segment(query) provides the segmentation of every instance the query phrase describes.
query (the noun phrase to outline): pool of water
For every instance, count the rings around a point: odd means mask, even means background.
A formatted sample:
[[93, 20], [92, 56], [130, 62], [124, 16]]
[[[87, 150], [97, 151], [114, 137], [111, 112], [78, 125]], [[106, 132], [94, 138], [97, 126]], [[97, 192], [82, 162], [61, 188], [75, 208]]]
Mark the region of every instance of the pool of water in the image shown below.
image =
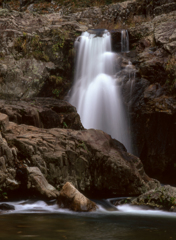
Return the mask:
[[49, 206], [43, 202], [39, 201], [34, 203], [22, 204], [22, 202], [15, 203], [16, 211], [5, 212], [0, 215], [0, 239], [16, 240], [17, 239], [31, 239], [31, 238], [39, 240], [52, 239], [85, 240], [168, 240], [176, 240], [176, 213], [169, 213], [160, 211], [146, 210], [136, 207], [132, 207], [128, 205], [120, 206], [118, 211], [108, 211], [101, 206], [99, 206], [99, 210], [94, 213], [75, 213], [68, 210], [62, 210], [58, 209], [57, 205]]

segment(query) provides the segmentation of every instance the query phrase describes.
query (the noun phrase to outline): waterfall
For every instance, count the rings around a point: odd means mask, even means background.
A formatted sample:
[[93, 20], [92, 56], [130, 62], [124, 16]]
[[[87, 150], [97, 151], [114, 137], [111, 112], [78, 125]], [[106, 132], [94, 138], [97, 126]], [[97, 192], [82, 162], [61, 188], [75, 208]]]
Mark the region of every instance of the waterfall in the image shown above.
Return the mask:
[[84, 127], [89, 129], [90, 128], [99, 129], [104, 131], [111, 135], [111, 136], [124, 144], [129, 152], [130, 150], [130, 140], [127, 134], [128, 128], [122, 101], [120, 87], [114, 77], [115, 73], [114, 62], [115, 62], [116, 54], [111, 52], [111, 34], [105, 29], [100, 36], [96, 32], [92, 33], [85, 32], [76, 40], [75, 45], [77, 49], [77, 57], [74, 84], [69, 98], [69, 102], [76, 107]]
[[128, 31], [123, 29], [122, 31], [121, 29], [121, 52], [129, 52], [129, 38]]

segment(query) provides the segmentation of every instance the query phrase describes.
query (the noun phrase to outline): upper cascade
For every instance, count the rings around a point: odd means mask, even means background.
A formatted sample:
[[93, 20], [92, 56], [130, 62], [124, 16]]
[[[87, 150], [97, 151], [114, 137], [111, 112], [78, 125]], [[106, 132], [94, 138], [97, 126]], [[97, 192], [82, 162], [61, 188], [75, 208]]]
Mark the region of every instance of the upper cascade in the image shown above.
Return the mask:
[[76, 107], [79, 114], [80, 114], [81, 120], [85, 128], [93, 128], [103, 130], [124, 144], [129, 152], [131, 150], [129, 137], [127, 136], [128, 126], [121, 96], [121, 89], [115, 78], [115, 61], [118, 54], [111, 52], [111, 35], [107, 30], [95, 31], [91, 31], [91, 33], [85, 31], [75, 42], [75, 46], [77, 50], [77, 54], [75, 74], [74, 84], [70, 95], [69, 102]]

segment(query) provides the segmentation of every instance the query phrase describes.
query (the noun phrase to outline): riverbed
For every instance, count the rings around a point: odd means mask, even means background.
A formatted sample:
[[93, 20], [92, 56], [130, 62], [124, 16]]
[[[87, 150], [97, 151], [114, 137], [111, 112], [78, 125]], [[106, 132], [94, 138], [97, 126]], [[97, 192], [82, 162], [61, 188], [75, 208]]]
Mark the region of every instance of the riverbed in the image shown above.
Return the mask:
[[176, 240], [176, 213], [172, 213], [156, 210], [148, 210], [137, 207], [133, 207], [129, 205], [123, 205], [117, 208], [117, 211], [109, 211], [99, 204], [99, 209], [93, 213], [77, 213], [67, 210], [59, 209], [56, 204], [49, 206], [44, 202], [42, 201], [33, 202], [29, 203], [21, 201], [22, 202], [10, 203], [16, 206], [14, 211], [3, 212], [0, 216], [0, 239], [16, 240], [17, 239], [25, 239], [48, 240], [53, 239], [84, 240], [168, 240]]

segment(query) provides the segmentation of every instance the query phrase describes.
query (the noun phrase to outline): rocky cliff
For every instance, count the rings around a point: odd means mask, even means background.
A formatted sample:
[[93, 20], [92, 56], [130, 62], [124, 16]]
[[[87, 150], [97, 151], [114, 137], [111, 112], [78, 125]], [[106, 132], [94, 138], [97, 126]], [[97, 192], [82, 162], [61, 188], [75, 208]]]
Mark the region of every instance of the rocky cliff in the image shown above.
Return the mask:
[[[129, 94], [128, 87], [124, 85], [123, 89], [124, 97], [124, 101], [129, 111], [131, 126], [130, 126], [134, 152], [142, 160], [145, 170], [150, 176], [155, 177], [164, 182], [171, 183], [175, 183], [176, 163], [175, 143], [176, 139], [176, 100], [175, 96], [176, 88], [176, 73], [175, 69], [176, 63], [176, 34], [175, 30], [176, 22], [176, 4], [175, 0], [152, 1], [145, 0], [141, 1], [135, 0], [129, 1], [115, 1], [111, 4], [105, 5], [101, 5], [98, 1], [98, 6], [89, 1], [74, 2], [70, 1], [63, 3], [56, 1], [21, 1], [21, 12], [19, 12], [20, 8], [19, 1], [7, 1], [3, 4], [4, 8], [0, 10], [0, 32], [1, 36], [0, 55], [0, 94], [1, 98], [7, 99], [11, 98], [16, 100], [34, 97], [53, 97], [63, 99], [66, 95], [71, 86], [74, 73], [73, 63], [74, 57], [74, 50], [73, 46], [75, 38], [81, 34], [81, 32], [93, 28], [106, 28], [110, 30], [112, 37], [113, 51], [120, 52], [120, 33], [121, 29], [128, 29], [130, 38], [130, 53], [123, 56], [126, 62], [131, 61], [136, 72], [136, 76], [133, 86], [132, 93]], [[8, 114], [7, 108], [1, 107], [1, 111], [9, 115], [11, 120], [12, 115]], [[63, 124], [68, 122], [59, 118], [61, 123], [54, 127], [62, 127]], [[22, 123], [16, 115], [15, 123]]]
[[155, 188], [159, 186], [159, 182], [148, 177], [145, 173], [140, 159], [128, 153], [123, 145], [118, 141], [113, 139], [107, 134], [102, 131], [93, 129], [85, 130], [76, 130], [60, 128], [51, 128], [49, 129], [39, 128], [29, 125], [19, 125], [13, 122], [9, 122], [8, 116], [1, 113], [0, 118], [1, 135], [0, 136], [0, 162], [1, 166], [0, 175], [0, 188], [4, 190], [14, 197], [14, 191], [17, 191], [19, 197], [33, 197], [54, 198], [59, 195], [58, 191], [68, 181], [72, 182], [79, 190], [87, 195], [94, 197], [107, 197], [131, 195], [138, 195]]

